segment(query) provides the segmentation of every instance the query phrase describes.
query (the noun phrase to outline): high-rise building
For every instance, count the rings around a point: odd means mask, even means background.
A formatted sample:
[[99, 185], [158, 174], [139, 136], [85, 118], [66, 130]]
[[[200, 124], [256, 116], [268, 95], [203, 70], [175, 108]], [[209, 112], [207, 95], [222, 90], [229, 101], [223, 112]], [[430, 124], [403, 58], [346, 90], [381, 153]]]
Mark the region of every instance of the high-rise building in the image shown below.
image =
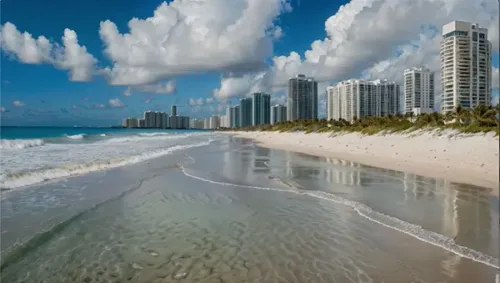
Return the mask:
[[171, 108], [171, 116], [177, 116], [177, 109], [176, 105], [172, 105]]
[[206, 129], [210, 129], [210, 122], [211, 118], [206, 118], [205, 120], [204, 118], [203, 128]]
[[209, 124], [209, 128], [212, 129], [216, 129], [220, 127], [221, 117], [222, 116], [214, 115], [210, 117]]
[[416, 115], [424, 113], [430, 113], [434, 111], [434, 74], [429, 69], [421, 68], [412, 68], [404, 71], [404, 100], [405, 114], [412, 113]]
[[331, 86], [327, 87], [327, 120], [338, 120], [342, 118], [341, 111], [342, 104], [340, 92], [340, 88], [337, 84], [337, 86]]
[[137, 118], [128, 118], [128, 127], [131, 128], [138, 128], [139, 126], [139, 119]]
[[235, 129], [240, 127], [240, 106], [233, 107], [234, 116], [233, 114], [231, 123]]
[[254, 93], [252, 96], [252, 124], [253, 126], [266, 124], [270, 124], [270, 95], [263, 93]]
[[155, 113], [150, 111], [146, 111], [144, 114], [145, 124], [146, 124], [146, 128], [154, 128], [155, 126]]
[[228, 107], [226, 113], [226, 120], [227, 118], [226, 124], [225, 126], [229, 128], [235, 128], [235, 115], [236, 117], [239, 113], [236, 112], [236, 108], [234, 107]]
[[168, 114], [164, 112], [162, 112], [161, 115], [161, 128], [163, 129], [167, 129], [169, 127], [168, 118]]
[[312, 78], [306, 78], [305, 75], [300, 74], [293, 78], [289, 78], [288, 93], [287, 120], [291, 121], [307, 119], [317, 119], [318, 115], [318, 83]]
[[245, 98], [240, 100], [240, 121], [241, 127], [247, 127], [252, 125], [252, 98]]
[[155, 119], [154, 128], [161, 128], [162, 120], [162, 113], [160, 112], [156, 112], [154, 113], [155, 115]]
[[336, 86], [332, 86], [327, 89], [327, 119], [344, 119], [350, 121], [354, 120], [355, 117], [359, 118], [373, 116], [383, 116], [400, 114], [399, 98], [400, 92], [399, 85], [393, 82], [389, 82], [386, 80], [367, 81], [359, 80], [349, 80], [338, 83]]
[[192, 118], [194, 119], [190, 119], [189, 124], [189, 128], [192, 129], [204, 129], [205, 127], [204, 122], [205, 124], [205, 119], [200, 119]]
[[139, 127], [141, 128], [145, 128], [146, 127], [146, 123], [145, 119], [140, 119], [139, 122]]
[[271, 107], [271, 124], [275, 124], [281, 122], [286, 121], [287, 110], [286, 106], [280, 105], [278, 104]]
[[459, 105], [465, 108], [473, 108], [480, 104], [490, 105], [491, 101], [491, 64], [492, 56], [491, 52], [492, 48], [491, 44], [488, 40], [488, 31], [477, 24], [473, 24], [466, 22], [454, 21], [447, 24], [442, 27], [442, 38], [440, 54], [441, 62], [442, 97], [441, 108], [442, 113], [452, 111]]
[[121, 123], [122, 127], [126, 127], [124, 128], [128, 127], [128, 118], [124, 118], [123, 120], [122, 118], [122, 125]]

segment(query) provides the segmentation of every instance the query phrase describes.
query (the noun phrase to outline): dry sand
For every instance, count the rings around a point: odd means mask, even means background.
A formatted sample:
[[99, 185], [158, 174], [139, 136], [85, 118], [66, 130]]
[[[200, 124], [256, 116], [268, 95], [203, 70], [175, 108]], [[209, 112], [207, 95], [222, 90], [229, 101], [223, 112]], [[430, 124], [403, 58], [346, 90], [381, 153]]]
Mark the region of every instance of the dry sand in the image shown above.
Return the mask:
[[381, 134], [370, 136], [357, 133], [350, 133], [333, 135], [329, 133], [315, 133], [307, 134], [300, 132], [290, 133], [268, 132], [236, 132], [236, 136], [253, 139], [264, 147], [283, 149], [314, 155], [342, 159], [366, 165], [407, 172], [430, 177], [445, 179], [456, 182], [491, 188], [493, 194], [498, 196], [499, 180], [499, 138], [492, 133], [484, 134], [460, 134], [451, 130], [439, 131], [420, 131], [402, 134]]

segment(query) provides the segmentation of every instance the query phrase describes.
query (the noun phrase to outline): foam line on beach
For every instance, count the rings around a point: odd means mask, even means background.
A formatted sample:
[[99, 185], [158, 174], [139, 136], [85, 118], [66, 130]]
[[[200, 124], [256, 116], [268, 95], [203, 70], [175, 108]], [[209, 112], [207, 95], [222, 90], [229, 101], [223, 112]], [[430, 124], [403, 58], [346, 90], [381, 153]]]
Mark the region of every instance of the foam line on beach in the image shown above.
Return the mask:
[[46, 169], [37, 171], [31, 171], [10, 175], [0, 175], [0, 188], [9, 189], [32, 185], [38, 183], [51, 180], [68, 177], [85, 174], [90, 172], [104, 170], [132, 164], [166, 155], [176, 151], [197, 147], [209, 145], [213, 140], [211, 138], [210, 140], [192, 144], [171, 146], [167, 148], [128, 157], [118, 158], [118, 159], [82, 164], [73, 164], [62, 167]]
[[19, 139], [9, 140], [3, 139], [1, 140], [0, 141], [0, 149], [23, 149], [33, 147], [42, 146], [46, 143], [41, 139]]
[[391, 216], [378, 212], [363, 204], [343, 198], [331, 193], [316, 191], [290, 190], [275, 188], [235, 184], [211, 180], [191, 174], [183, 165], [179, 165], [181, 170], [185, 176], [202, 181], [218, 185], [273, 191], [285, 192], [305, 195], [345, 205], [353, 209], [362, 217], [373, 222], [408, 235], [422, 241], [453, 253], [461, 257], [495, 268], [499, 268], [498, 259], [480, 252], [458, 244], [451, 238], [425, 229], [418, 225], [412, 224]]

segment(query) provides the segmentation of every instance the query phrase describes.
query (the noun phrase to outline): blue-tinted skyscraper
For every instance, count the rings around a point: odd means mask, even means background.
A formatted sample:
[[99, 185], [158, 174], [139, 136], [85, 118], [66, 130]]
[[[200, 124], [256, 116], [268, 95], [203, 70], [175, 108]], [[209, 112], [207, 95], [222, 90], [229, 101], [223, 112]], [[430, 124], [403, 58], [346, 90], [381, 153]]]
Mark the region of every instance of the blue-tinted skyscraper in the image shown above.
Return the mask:
[[254, 93], [252, 97], [252, 124], [253, 126], [266, 124], [270, 124], [270, 95], [263, 93]]
[[240, 100], [240, 106], [239, 110], [240, 114], [239, 117], [240, 127], [247, 127], [252, 125], [252, 98], [245, 98]]

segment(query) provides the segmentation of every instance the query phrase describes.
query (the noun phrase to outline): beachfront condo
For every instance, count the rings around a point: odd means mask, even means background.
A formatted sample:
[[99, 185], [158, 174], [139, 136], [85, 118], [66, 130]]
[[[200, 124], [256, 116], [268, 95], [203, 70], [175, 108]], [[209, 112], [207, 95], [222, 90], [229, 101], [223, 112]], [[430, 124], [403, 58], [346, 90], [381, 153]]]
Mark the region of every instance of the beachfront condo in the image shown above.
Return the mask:
[[271, 124], [273, 124], [273, 125], [280, 122], [286, 121], [286, 119], [287, 107], [283, 105], [278, 104], [271, 107]]
[[252, 125], [254, 126], [261, 125], [270, 124], [270, 95], [263, 93], [254, 93], [252, 96]]
[[252, 98], [244, 98], [240, 100], [240, 119], [239, 117], [240, 123], [240, 127], [247, 127], [251, 125], [252, 125]]
[[465, 108], [473, 108], [480, 104], [490, 105], [491, 101], [491, 66], [492, 56], [491, 52], [492, 48], [491, 44], [488, 40], [488, 31], [477, 24], [473, 24], [466, 22], [454, 21], [447, 24], [442, 27], [442, 37], [440, 53], [441, 65], [442, 89], [443, 93], [441, 105], [441, 112], [444, 113], [454, 110], [457, 106], [461, 106]]
[[327, 119], [332, 120], [344, 119], [348, 121], [353, 121], [355, 117], [359, 118], [373, 116], [382, 116], [395, 115], [401, 113], [400, 108], [400, 88], [395, 82], [391, 82], [384, 80], [367, 81], [363, 80], [347, 80], [339, 83], [335, 86], [331, 86], [327, 88]]
[[287, 120], [291, 121], [307, 119], [317, 119], [318, 115], [318, 83], [312, 78], [306, 78], [304, 74], [300, 74], [295, 77], [289, 79], [288, 92]]
[[435, 86], [434, 73], [426, 68], [412, 68], [404, 70], [404, 113], [407, 114], [413, 113], [415, 116], [423, 113], [430, 113], [434, 111], [434, 104]]

